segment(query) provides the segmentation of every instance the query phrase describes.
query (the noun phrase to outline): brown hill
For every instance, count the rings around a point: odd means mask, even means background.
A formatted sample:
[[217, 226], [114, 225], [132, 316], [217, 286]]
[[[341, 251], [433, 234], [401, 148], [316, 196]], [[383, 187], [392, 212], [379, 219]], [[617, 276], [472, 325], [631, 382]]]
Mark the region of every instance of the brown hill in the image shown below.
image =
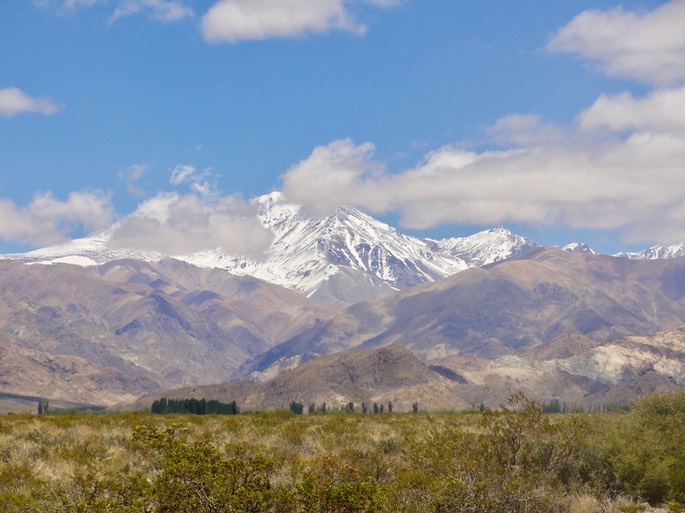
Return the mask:
[[630, 336], [607, 343], [593, 342], [576, 332], [558, 337], [549, 343], [492, 360], [466, 356], [444, 357], [439, 365], [427, 366], [401, 345], [394, 344], [378, 349], [360, 349], [344, 351], [313, 359], [262, 383], [246, 380], [217, 385], [202, 386], [157, 392], [144, 397], [135, 403], [135, 408], [149, 408], [153, 400], [162, 397], [178, 399], [190, 398], [238, 402], [242, 409], [253, 410], [286, 408], [291, 401], [319, 405], [324, 402], [330, 407], [338, 408], [352, 401], [358, 406], [363, 402], [385, 404], [390, 400], [398, 411], [410, 410], [414, 402], [418, 402], [422, 409], [457, 408], [482, 404], [495, 408], [505, 403], [513, 392], [524, 392], [528, 397], [547, 402], [557, 399], [568, 408], [579, 407], [593, 409], [625, 404], [641, 395], [685, 386], [685, 327], [645, 336]]
[[[65, 265], [28, 265], [0, 260], [0, 344], [7, 356], [0, 361], [1, 391], [86, 402], [113, 404], [158, 388], [224, 381], [230, 378], [241, 363], [331, 314], [330, 310], [312, 303], [298, 293], [251, 278], [236, 277], [220, 270], [201, 269], [178, 261], [165, 261], [153, 264], [135, 261], [119, 261], [87, 268]], [[20, 368], [22, 360], [36, 375], [45, 375], [45, 380], [22, 380], [9, 367]], [[76, 363], [75, 371], [67, 376], [50, 363], [55, 357]], [[27, 354], [39, 355], [29, 364]], [[100, 382], [96, 388], [87, 377]]]
[[558, 399], [573, 405], [589, 408], [615, 404], [625, 404], [639, 396], [658, 391], [670, 390], [685, 386], [685, 327], [648, 335], [630, 336], [607, 342], [593, 342], [578, 333], [572, 333], [561, 336], [547, 344], [537, 345], [515, 354], [491, 360], [471, 360], [468, 364], [461, 358], [445, 358], [442, 365], [461, 373], [466, 382], [459, 392], [467, 401], [478, 404], [482, 401], [490, 405], [502, 403], [512, 391], [522, 391], [529, 396], [544, 400]]
[[185, 398], [214, 399], [226, 402], [236, 400], [242, 409], [253, 410], [287, 408], [291, 401], [301, 402], [306, 407], [313, 402], [317, 407], [325, 402], [329, 408], [340, 408], [352, 401], [359, 410], [363, 402], [370, 407], [374, 402], [385, 406], [390, 400], [397, 411], [411, 411], [414, 402], [419, 402], [421, 408], [461, 408], [468, 405], [458, 394], [459, 384], [443, 376], [422, 363], [407, 348], [394, 344], [379, 349], [347, 351], [326, 356], [307, 362], [264, 383], [244, 381], [208, 386], [199, 386], [155, 393], [142, 398], [134, 406], [138, 408], [148, 408], [153, 400], [163, 397], [178, 399]]
[[[396, 343], [408, 348], [424, 362], [443, 365], [466, 377], [468, 369], [480, 371], [492, 363], [508, 370], [492, 373], [490, 380], [478, 381], [483, 393], [468, 393], [467, 400], [478, 403], [490, 393], [499, 398], [518, 386], [523, 378], [521, 366], [538, 361], [568, 358], [630, 335], [644, 335], [685, 325], [685, 260], [634, 261], [604, 256], [566, 252], [553, 248], [542, 248], [519, 258], [480, 269], [467, 270], [443, 281], [392, 294], [350, 307], [330, 319], [271, 349], [241, 370], [255, 377], [271, 376], [294, 364], [336, 351], [352, 348], [371, 348]], [[559, 369], [535, 381], [530, 389], [544, 391], [544, 396], [557, 396], [562, 393], [579, 400], [616, 384], [580, 374], [572, 379], [567, 371]]]

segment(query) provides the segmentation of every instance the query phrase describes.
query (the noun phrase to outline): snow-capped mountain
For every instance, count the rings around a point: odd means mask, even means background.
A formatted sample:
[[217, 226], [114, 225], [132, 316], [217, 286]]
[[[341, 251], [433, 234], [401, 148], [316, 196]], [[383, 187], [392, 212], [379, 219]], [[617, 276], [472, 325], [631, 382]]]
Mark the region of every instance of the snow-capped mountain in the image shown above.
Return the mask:
[[84, 267], [103, 264], [114, 260], [129, 259], [151, 262], [159, 261], [165, 258], [161, 254], [144, 250], [115, 248], [110, 245], [111, 234], [118, 228], [116, 224], [104, 232], [79, 239], [72, 240], [65, 243], [47, 247], [24, 253], [0, 255], [0, 259], [10, 259], [27, 263], [46, 264], [52, 264], [63, 263], [84, 266]]
[[377, 295], [380, 289], [401, 289], [447, 277], [470, 266], [459, 256], [435, 250], [430, 242], [402, 234], [394, 228], [351, 207], [338, 207], [331, 215], [321, 218], [307, 216], [299, 206], [285, 203], [279, 192], [256, 198], [259, 220], [274, 233], [274, 240], [263, 261], [250, 260], [243, 257], [228, 257], [217, 250], [197, 253], [186, 258], [188, 262], [204, 267], [221, 267], [240, 275], [250, 275], [269, 282], [296, 289], [318, 300], [327, 301], [335, 299], [345, 302], [354, 302]]
[[463, 259], [469, 267], [480, 267], [516, 256], [540, 245], [531, 239], [517, 235], [502, 227], [498, 227], [489, 230], [483, 231], [467, 237], [451, 238], [440, 240], [429, 240], [433, 249], [439, 252]]
[[576, 253], [597, 254], [588, 244], [584, 243], [577, 242], [573, 242], [561, 247], [564, 251]]
[[[375, 296], [384, 291], [403, 289], [444, 278], [470, 267], [481, 266], [517, 255], [539, 245], [500, 227], [467, 237], [436, 240], [412, 237], [353, 208], [341, 206], [329, 216], [318, 218], [307, 215], [302, 207], [285, 202], [281, 194], [275, 192], [254, 199], [260, 222], [274, 234], [274, 240], [262, 259], [227, 254], [218, 249], [173, 257], [201, 267], [225, 269], [233, 274], [253, 276], [268, 282], [298, 290], [318, 301], [329, 303], [352, 303]], [[164, 255], [151, 252], [110, 248], [109, 241], [116, 225], [101, 234], [22, 254], [3, 256], [31, 263], [68, 263], [87, 266], [124, 258], [149, 261], [160, 261]]]
[[615, 256], [620, 257], [639, 260], [665, 259], [676, 258], [685, 256], [685, 242], [668, 245], [657, 245], [639, 252], [624, 252], [616, 254]]

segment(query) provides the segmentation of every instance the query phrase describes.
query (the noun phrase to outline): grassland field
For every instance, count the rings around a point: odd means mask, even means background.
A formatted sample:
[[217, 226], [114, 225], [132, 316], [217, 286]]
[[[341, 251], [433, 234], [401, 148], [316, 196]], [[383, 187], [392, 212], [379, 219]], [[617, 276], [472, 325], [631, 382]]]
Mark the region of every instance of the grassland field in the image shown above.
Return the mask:
[[685, 392], [652, 395], [636, 402], [630, 412], [545, 415], [538, 404], [521, 396], [513, 396], [509, 404], [499, 411], [379, 414], [339, 413], [299, 415], [284, 411], [233, 415], [157, 415], [145, 412], [0, 415], [0, 512], [381, 512], [568, 512], [572, 513], [648, 511], [647, 503], [672, 512], [685, 510]]

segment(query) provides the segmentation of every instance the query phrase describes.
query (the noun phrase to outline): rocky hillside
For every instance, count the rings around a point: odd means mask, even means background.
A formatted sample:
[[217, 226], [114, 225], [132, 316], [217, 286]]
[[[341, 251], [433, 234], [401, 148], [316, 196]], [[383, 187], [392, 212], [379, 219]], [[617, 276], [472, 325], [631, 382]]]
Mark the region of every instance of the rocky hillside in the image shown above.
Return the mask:
[[397, 411], [410, 411], [415, 402], [425, 409], [458, 408], [483, 404], [495, 408], [505, 403], [513, 391], [522, 391], [529, 397], [550, 403], [555, 400], [568, 409], [579, 407], [590, 410], [626, 404], [637, 397], [657, 391], [673, 390], [685, 386], [685, 327], [644, 336], [628, 336], [606, 343], [593, 341], [575, 331], [558, 336], [548, 342], [535, 344], [512, 354], [493, 359], [462, 355], [443, 358], [429, 366], [403, 346], [393, 344], [377, 349], [352, 349], [313, 359], [264, 382], [243, 381], [162, 391], [147, 395], [134, 403], [133, 408], [149, 408], [153, 400], [163, 397], [179, 399], [192, 398], [229, 402], [234, 400], [245, 410], [287, 408], [291, 401], [301, 402], [305, 406], [327, 404], [329, 408], [340, 408], [352, 401], [360, 409], [363, 402], [369, 407], [374, 403], [386, 405], [390, 400]]
[[420, 361], [407, 349], [398, 345], [391, 345], [380, 349], [346, 351], [313, 360], [286, 372], [264, 383], [242, 381], [211, 386], [192, 387], [156, 393], [143, 398], [135, 404], [135, 408], [149, 407], [153, 400], [161, 397], [176, 398], [216, 399], [225, 402], [235, 401], [245, 410], [287, 408], [291, 401], [301, 402], [305, 407], [313, 403], [318, 407], [325, 402], [329, 408], [343, 407], [352, 401], [358, 410], [364, 402], [369, 408], [374, 402], [386, 406], [390, 401], [396, 411], [411, 411], [414, 402], [420, 402], [421, 408], [461, 408], [468, 405], [458, 394], [458, 382], [445, 377]]
[[387, 295], [349, 308], [327, 321], [271, 349], [245, 367], [242, 372], [261, 379], [267, 378], [286, 368], [318, 356], [356, 347], [372, 348], [394, 343], [401, 344], [413, 351], [421, 360], [429, 362], [457, 356], [468, 356], [492, 360], [516, 353], [536, 344], [546, 343], [566, 333], [577, 332], [592, 341], [607, 342], [629, 335], [653, 333], [685, 324], [685, 260], [636, 261], [582, 253], [567, 252], [554, 248], [543, 248], [527, 254], [525, 258], [509, 260], [487, 268], [467, 270], [442, 281]]
[[156, 388], [227, 381], [244, 361], [331, 315], [332, 311], [312, 303], [298, 293], [248, 277], [236, 277], [222, 270], [201, 269], [182, 262], [165, 260], [158, 263], [118, 261], [95, 267], [81, 267], [63, 264], [30, 266], [10, 261], [0, 261], [0, 348], [3, 354], [0, 364], [2, 392], [101, 404], [110, 404], [133, 398]]

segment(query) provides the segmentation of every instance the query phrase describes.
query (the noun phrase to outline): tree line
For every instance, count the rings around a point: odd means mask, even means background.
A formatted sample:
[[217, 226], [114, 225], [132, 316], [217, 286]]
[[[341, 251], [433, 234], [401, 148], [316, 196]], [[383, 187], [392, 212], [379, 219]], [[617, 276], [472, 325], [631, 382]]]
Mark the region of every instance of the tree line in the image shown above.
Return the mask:
[[228, 403], [221, 402], [217, 400], [210, 400], [190, 398], [191, 399], [168, 399], [164, 397], [154, 401], [153, 402], [150, 409], [151, 413], [162, 414], [185, 414], [189, 413], [198, 415], [213, 414], [235, 415], [239, 413], [239, 408], [235, 400]]
[[[384, 413], [386, 406], [381, 403], [374, 402], [370, 408], [365, 402], [362, 402], [360, 411], [364, 414], [373, 412], [375, 414]], [[331, 407], [324, 402], [318, 406], [314, 403], [310, 403], [307, 410], [308, 414], [321, 413], [327, 413], [331, 411]], [[296, 401], [292, 400], [289, 405], [289, 410], [296, 414], [304, 414], [304, 403], [300, 401]], [[350, 401], [343, 406], [337, 408], [336, 411], [342, 411], [352, 413], [356, 411], [354, 402]], [[394, 408], [392, 401], [388, 401], [387, 406], [387, 412], [392, 413]], [[418, 413], [418, 402], [415, 402], [412, 407], [414, 413]]]

